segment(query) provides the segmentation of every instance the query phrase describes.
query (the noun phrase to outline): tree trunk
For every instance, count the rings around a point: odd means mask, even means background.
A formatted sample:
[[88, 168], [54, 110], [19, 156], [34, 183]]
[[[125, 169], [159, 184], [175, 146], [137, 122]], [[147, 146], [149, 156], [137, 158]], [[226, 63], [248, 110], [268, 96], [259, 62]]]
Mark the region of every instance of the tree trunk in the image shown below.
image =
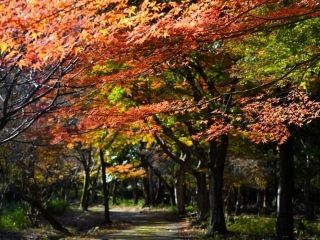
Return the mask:
[[161, 180], [160, 178], [158, 181], [158, 187], [156, 196], [155, 201], [156, 204], [160, 204], [164, 202], [165, 197], [165, 193], [164, 189], [165, 191], [164, 185]]
[[237, 188], [237, 193], [236, 202], [235, 211], [235, 215], [237, 215], [237, 216], [241, 214], [241, 210], [243, 199], [242, 200], [241, 186], [240, 186], [238, 187]]
[[185, 180], [184, 171], [180, 166], [180, 168], [177, 173], [175, 188], [175, 196], [177, 208], [179, 214], [185, 214], [186, 210], [185, 209], [185, 195], [184, 182]]
[[89, 210], [88, 209], [89, 203], [89, 194], [90, 176], [90, 170], [87, 168], [85, 168], [84, 174], [85, 172], [84, 178], [83, 189], [81, 199], [81, 208], [85, 211]]
[[305, 219], [312, 221], [314, 221], [316, 217], [315, 213], [313, 197], [311, 189], [310, 179], [308, 176], [305, 182], [304, 189], [304, 195], [305, 213]]
[[46, 220], [50, 223], [53, 228], [63, 233], [63, 234], [71, 236], [72, 234], [57, 221], [39, 202], [33, 199], [23, 195], [20, 195], [22, 200], [28, 203], [33, 207], [39, 210], [39, 211]]
[[176, 205], [175, 196], [175, 192], [174, 188], [170, 188], [169, 191], [170, 196], [171, 200], [171, 205], [174, 206]]
[[209, 177], [210, 211], [210, 220], [208, 232], [208, 235], [212, 235], [216, 232], [219, 234], [223, 234], [227, 233], [224, 213], [223, 190], [223, 177], [224, 169], [226, 158], [228, 143], [228, 136], [224, 135], [220, 138], [220, 143], [213, 141], [210, 142], [210, 152], [209, 173]]
[[73, 184], [74, 190], [74, 198], [77, 199], [78, 199], [79, 194], [78, 185], [75, 181]]
[[306, 155], [306, 170], [307, 170], [305, 178], [304, 191], [304, 195], [305, 213], [305, 217], [307, 220], [314, 221], [316, 217], [315, 213], [314, 204], [313, 195], [311, 187], [311, 179], [312, 175], [310, 174], [311, 170], [310, 164], [310, 160], [308, 155]]
[[104, 219], [107, 224], [111, 223], [110, 215], [109, 210], [109, 200], [108, 185], [106, 181], [106, 166], [107, 168], [104, 158], [104, 154], [102, 150], [100, 148], [99, 155], [100, 155], [101, 171], [103, 191], [104, 199]]
[[115, 180], [113, 181], [112, 196], [112, 201], [113, 205], [117, 205], [117, 192], [118, 184], [117, 180]]
[[197, 190], [197, 206], [198, 210], [197, 221], [201, 222], [207, 219], [209, 210], [209, 195], [207, 187], [206, 174], [202, 172], [198, 172], [200, 173], [195, 174]]
[[[92, 203], [96, 203], [98, 199], [97, 188], [96, 190], [97, 182], [99, 177], [100, 171], [101, 166], [99, 166], [97, 170], [97, 172], [95, 176], [90, 178], [91, 183], [88, 191], [89, 192], [89, 196], [89, 200], [91, 196], [91, 201]], [[88, 201], [90, 202], [90, 200]]]
[[279, 175], [279, 185], [278, 189], [277, 210], [276, 238], [278, 240], [284, 239], [289, 240], [294, 239], [293, 234], [293, 205], [294, 179], [294, 172], [293, 149], [293, 141], [290, 137], [285, 144], [280, 145], [280, 152]]
[[172, 206], [174, 206], [176, 205], [175, 200], [175, 194], [174, 187], [168, 184], [164, 177], [163, 177], [161, 172], [156, 168], [153, 167], [151, 163], [147, 162], [147, 163], [149, 167], [157, 177], [158, 177], [159, 181], [163, 183], [165, 188], [168, 190], [170, 197], [170, 201]]
[[137, 181], [139, 180], [135, 179], [134, 179], [132, 183], [133, 187], [132, 189], [133, 193], [134, 204], [137, 205], [139, 200], [138, 190], [138, 186]]
[[148, 179], [149, 185], [148, 183], [149, 189], [148, 187], [149, 195], [149, 200], [151, 205], [154, 206], [155, 204], [155, 191], [154, 193], [155, 188], [154, 184], [153, 173], [152, 168], [151, 170], [150, 166], [146, 166], [148, 167]]
[[149, 206], [150, 204], [150, 199], [149, 184], [148, 178], [143, 178], [143, 184], [144, 200], [144, 207]]

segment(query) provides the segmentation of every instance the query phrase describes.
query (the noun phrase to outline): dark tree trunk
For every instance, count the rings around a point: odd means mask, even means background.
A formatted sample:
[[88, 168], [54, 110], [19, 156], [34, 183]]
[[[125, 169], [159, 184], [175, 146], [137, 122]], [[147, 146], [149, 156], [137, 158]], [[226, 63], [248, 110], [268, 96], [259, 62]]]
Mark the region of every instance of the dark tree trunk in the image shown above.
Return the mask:
[[118, 184], [117, 180], [115, 180], [113, 181], [112, 196], [112, 201], [113, 205], [117, 205], [117, 194]]
[[290, 137], [287, 142], [279, 146], [280, 150], [279, 175], [278, 199], [277, 204], [277, 214], [276, 235], [276, 239], [279, 240], [285, 239], [290, 240], [294, 239], [293, 232], [293, 204], [294, 182], [294, 172], [293, 149], [293, 141]]
[[242, 186], [241, 189], [242, 202], [241, 203], [241, 210], [242, 212], [246, 212], [248, 208], [248, 199], [249, 201], [248, 188], [246, 186]]
[[84, 172], [85, 172], [84, 178], [83, 189], [81, 199], [81, 208], [85, 211], [87, 211], [89, 206], [89, 195], [90, 177], [90, 171], [87, 167]]
[[[95, 176], [90, 178], [91, 183], [88, 191], [89, 193], [89, 200], [91, 196], [91, 202], [93, 203], [97, 202], [98, 198], [97, 189], [96, 190], [97, 182], [99, 177], [100, 171], [101, 166], [99, 166], [97, 170], [97, 174]], [[90, 200], [89, 201], [90, 203]]]
[[311, 185], [311, 182], [312, 174], [309, 173], [313, 171], [312, 170], [310, 166], [310, 162], [309, 155], [306, 155], [306, 171], [304, 189], [304, 198], [305, 212], [304, 214], [306, 219], [312, 221], [314, 221], [316, 217], [315, 212], [313, 196]]
[[256, 204], [257, 212], [259, 216], [263, 213], [264, 206], [264, 202], [265, 196], [264, 198], [265, 192], [264, 190], [257, 190], [256, 195]]
[[[88, 210], [90, 197], [90, 180], [91, 182], [90, 175], [90, 167], [92, 162], [91, 155], [91, 149], [89, 150], [87, 150], [81, 153], [81, 162], [83, 166], [84, 170], [84, 172], [83, 189], [81, 197], [80, 205], [83, 210], [86, 211]], [[86, 153], [88, 153], [87, 159], [86, 157]]]
[[108, 185], [106, 181], [106, 167], [107, 167], [106, 163], [104, 159], [104, 154], [102, 150], [100, 150], [99, 153], [100, 157], [101, 169], [102, 182], [104, 199], [104, 219], [106, 223], [111, 223], [110, 215], [109, 210], [109, 198]]
[[195, 174], [197, 190], [197, 206], [198, 210], [197, 221], [203, 221], [207, 219], [209, 210], [209, 195], [207, 187], [206, 174], [202, 172], [200, 172]]
[[175, 192], [173, 187], [169, 189], [169, 192], [171, 200], [171, 205], [174, 206], [176, 205], [175, 198]]
[[135, 178], [132, 183], [133, 187], [132, 190], [133, 194], [134, 204], [137, 205], [138, 203], [139, 198], [138, 193], [138, 188], [137, 181]]
[[51, 225], [53, 228], [61, 232], [66, 235], [71, 235], [71, 233], [58, 222], [39, 202], [29, 197], [23, 195], [19, 195], [23, 201], [24, 201], [30, 204], [32, 207], [37, 209], [42, 215]]
[[236, 215], [240, 215], [241, 213], [241, 209], [243, 201], [242, 202], [243, 198], [242, 197], [241, 186], [237, 187], [237, 195], [236, 200], [235, 213]]
[[151, 163], [147, 162], [147, 163], [149, 167], [158, 178], [161, 183], [165, 185], [163, 186], [168, 190], [170, 197], [170, 201], [172, 206], [175, 206], [175, 198], [174, 187], [168, 184], [164, 177], [163, 177], [161, 172], [156, 168], [153, 167]]
[[208, 232], [208, 235], [214, 235], [214, 233], [223, 234], [227, 233], [225, 218], [224, 213], [223, 190], [223, 179], [224, 169], [226, 158], [228, 143], [228, 136], [224, 135], [220, 138], [220, 142], [210, 141], [210, 151], [209, 174], [209, 183], [210, 205], [210, 220]]
[[310, 181], [311, 181], [309, 177], [308, 176], [305, 182], [304, 189], [304, 195], [305, 213], [305, 219], [312, 221], [314, 221], [316, 217], [315, 213], [313, 197], [311, 187]]
[[148, 185], [149, 189], [148, 187], [149, 195], [149, 202], [153, 207], [155, 204], [155, 194], [154, 189], [155, 191], [155, 186], [153, 176], [153, 172], [150, 166], [146, 166], [148, 167]]
[[144, 200], [144, 205], [145, 207], [150, 205], [150, 199], [149, 184], [148, 178], [143, 178], [143, 184]]
[[75, 181], [73, 184], [74, 188], [74, 198], [78, 199], [79, 194], [78, 185]]
[[156, 196], [155, 201], [156, 204], [160, 204], [164, 202], [165, 197], [165, 193], [164, 189], [165, 191], [164, 185], [160, 179], [159, 178], [158, 184], [158, 188]]
[[181, 166], [177, 173], [175, 187], [175, 197], [177, 209], [179, 214], [185, 214], [186, 211], [185, 206], [185, 188], [184, 184], [185, 178], [185, 173], [182, 167]]

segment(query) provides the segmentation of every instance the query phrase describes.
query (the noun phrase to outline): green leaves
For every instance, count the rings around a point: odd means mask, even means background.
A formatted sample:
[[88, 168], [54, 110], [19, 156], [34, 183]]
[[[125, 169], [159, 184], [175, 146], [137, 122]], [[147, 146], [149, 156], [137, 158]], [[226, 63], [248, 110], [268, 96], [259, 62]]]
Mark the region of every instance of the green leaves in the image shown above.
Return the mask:
[[117, 86], [112, 89], [110, 95], [109, 93], [108, 99], [111, 103], [115, 103], [123, 99], [123, 98], [125, 94], [125, 90], [123, 88], [119, 87], [118, 88]]
[[98, 64], [93, 66], [92, 71], [91, 69], [91, 74], [94, 75], [102, 76], [109, 75], [125, 70], [129, 68], [129, 65], [121, 63], [116, 62], [113, 60], [108, 60], [102, 65]]
[[[228, 47], [241, 60], [238, 60], [235, 75], [242, 79], [241, 83], [245, 86], [251, 83], [259, 84], [279, 78], [284, 76], [283, 81], [291, 80], [289, 81], [298, 85], [303, 81], [302, 88], [308, 88], [308, 81], [312, 81], [311, 74], [319, 72], [320, 36], [320, 19], [310, 19], [286, 26], [270, 32], [262, 32], [249, 37], [244, 41], [229, 42]], [[291, 69], [295, 70], [286, 75]]]

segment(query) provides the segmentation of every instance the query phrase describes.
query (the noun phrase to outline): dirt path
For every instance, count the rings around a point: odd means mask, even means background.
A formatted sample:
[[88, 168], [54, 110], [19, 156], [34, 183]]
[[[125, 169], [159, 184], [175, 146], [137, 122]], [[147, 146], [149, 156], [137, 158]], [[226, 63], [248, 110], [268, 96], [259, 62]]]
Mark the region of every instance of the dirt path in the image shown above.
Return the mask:
[[129, 211], [123, 211], [123, 209], [112, 209], [111, 216], [114, 222], [114, 226], [111, 226], [111, 229], [107, 227], [103, 227], [98, 230], [96, 237], [100, 237], [100, 239], [139, 239], [143, 240], [146, 239], [165, 240], [182, 239], [186, 239], [188, 238], [182, 237], [182, 233], [187, 226], [184, 220], [174, 216], [166, 214], [162, 211], [143, 211], [134, 209]]
[[162, 240], [185, 239], [193, 239], [195, 238], [183, 237], [182, 234], [187, 227], [187, 224], [185, 220], [173, 215], [170, 215], [162, 210], [147, 210], [132, 208], [115, 208], [111, 209], [111, 216], [113, 223], [112, 225], [101, 224], [103, 215], [102, 214], [103, 210], [102, 206], [97, 206], [90, 209], [86, 216], [71, 216], [63, 219], [73, 220], [69, 222], [65, 221], [64, 224], [75, 229], [81, 234], [75, 239], [83, 238], [88, 239], [142, 239], [140, 240], [149, 239]]
[[59, 240], [57, 239], [74, 240], [80, 239], [91, 240], [95, 239], [106, 240], [117, 239], [132, 240], [136, 239], [143, 240], [152, 240], [197, 239], [196, 237], [187, 236], [188, 224], [185, 219], [183, 219], [168, 213], [160, 209], [156, 210], [132, 208], [111, 208], [111, 218], [114, 224], [108, 225], [103, 223], [103, 207], [99, 205], [89, 209], [88, 213], [81, 211], [76, 208], [69, 211], [62, 216], [58, 217], [58, 220], [66, 227], [76, 235], [66, 238], [59, 234], [53, 231], [48, 226], [39, 228], [28, 229], [20, 232], [0, 233], [0, 239], [18, 239], [39, 240], [44, 239]]

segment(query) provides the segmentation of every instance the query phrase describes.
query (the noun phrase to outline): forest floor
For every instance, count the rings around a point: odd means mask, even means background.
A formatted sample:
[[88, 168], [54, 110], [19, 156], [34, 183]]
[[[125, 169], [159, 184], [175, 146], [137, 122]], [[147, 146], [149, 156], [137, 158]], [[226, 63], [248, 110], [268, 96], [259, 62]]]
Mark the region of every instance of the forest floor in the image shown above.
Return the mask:
[[155, 209], [128, 207], [116, 207], [111, 209], [111, 214], [112, 224], [103, 224], [103, 205], [98, 205], [90, 208], [87, 212], [80, 211], [76, 208], [72, 208], [62, 215], [56, 218], [75, 235], [71, 237], [64, 237], [47, 226], [43, 226], [39, 228], [34, 228], [16, 232], [0, 233], [0, 239], [6, 239], [10, 240], [21, 239], [50, 239], [54, 240], [59, 239], [71, 240], [80, 239], [99, 239], [104, 240], [119, 239], [162, 240], [185, 239], [199, 239], [194, 231], [190, 228], [187, 220], [167, 211], [167, 209]]

